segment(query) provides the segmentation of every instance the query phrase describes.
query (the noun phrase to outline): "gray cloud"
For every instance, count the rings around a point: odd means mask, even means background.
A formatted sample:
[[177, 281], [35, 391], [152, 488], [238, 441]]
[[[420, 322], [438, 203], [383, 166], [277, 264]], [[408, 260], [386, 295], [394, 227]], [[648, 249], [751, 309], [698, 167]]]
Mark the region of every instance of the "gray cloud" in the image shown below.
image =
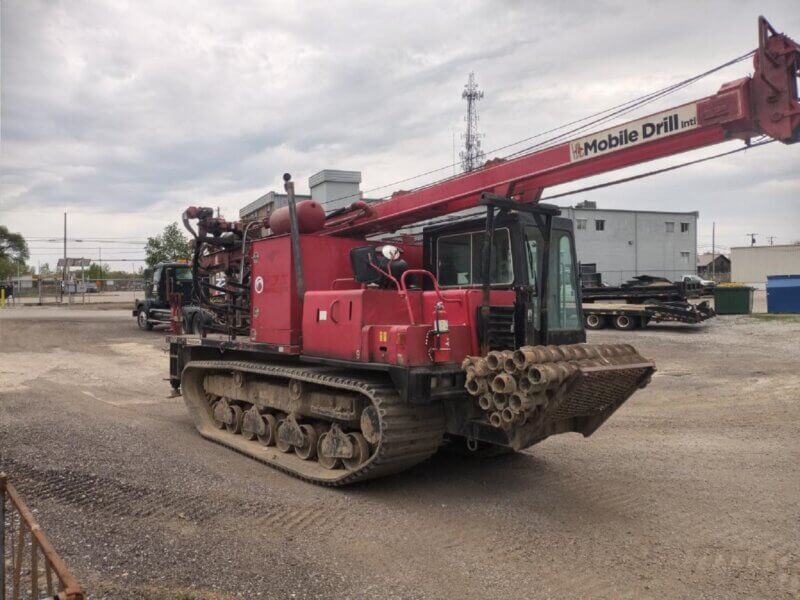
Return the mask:
[[[279, 183], [280, 174], [290, 170], [301, 183], [321, 167], [362, 169], [365, 190], [452, 162], [452, 130], [461, 131], [464, 107], [459, 95], [467, 73], [473, 69], [487, 94], [480, 107], [486, 149], [499, 146], [675, 82], [751, 49], [756, 43], [756, 16], [763, 12], [778, 27], [800, 38], [800, 19], [795, 0], [767, 2], [427, 2], [381, 3], [147, 2], [6, 0], [2, 5], [2, 221], [28, 235], [58, 235], [61, 210], [73, 213], [78, 234], [154, 235], [189, 203], [219, 204], [230, 217], [242, 205]], [[800, 236], [800, 148], [776, 145], [591, 195], [604, 206], [653, 209], [700, 210], [703, 229], [716, 219], [724, 245], [744, 244], [743, 234], [755, 227], [786, 242]], [[720, 84], [748, 73], [751, 67], [743, 62], [651, 107], [655, 110], [714, 92]]]

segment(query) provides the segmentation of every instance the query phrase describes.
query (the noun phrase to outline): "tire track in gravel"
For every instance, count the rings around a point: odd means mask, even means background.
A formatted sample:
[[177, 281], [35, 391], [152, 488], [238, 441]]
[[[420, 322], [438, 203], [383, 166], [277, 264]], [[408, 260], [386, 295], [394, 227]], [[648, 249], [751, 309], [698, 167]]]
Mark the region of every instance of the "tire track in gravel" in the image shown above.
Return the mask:
[[[315, 540], [334, 534], [341, 539], [356, 541], [364, 527], [377, 527], [368, 513], [360, 518], [338, 511], [337, 505], [313, 506], [292, 506], [270, 501], [249, 501], [244, 503], [232, 496], [217, 494], [199, 495], [178, 491], [152, 488], [70, 469], [41, 469], [9, 459], [3, 464], [24, 496], [31, 502], [51, 500], [72, 505], [81, 510], [145, 519], [168, 519], [179, 518], [199, 524], [214, 524], [226, 518], [231, 506], [247, 516], [248, 526], [276, 528], [291, 534], [313, 533]], [[569, 569], [560, 561], [531, 560], [543, 550], [537, 547], [536, 532], [521, 526], [516, 541], [503, 534], [503, 524], [493, 518], [479, 519], [469, 527], [464, 527], [460, 517], [438, 516], [426, 519], [418, 531], [382, 531], [381, 538], [393, 548], [391, 555], [418, 562], [421, 555], [429, 557], [431, 563], [446, 563], [457, 572], [469, 573], [469, 563], [479, 562], [490, 574], [487, 579], [493, 589], [505, 589], [519, 577], [521, 564], [540, 587], [576, 597], [641, 597], [641, 593], [621, 589], [610, 575], [591, 568]], [[800, 590], [797, 549], [785, 544], [754, 548], [747, 543], [747, 533], [725, 514], [710, 515], [707, 510], [694, 513], [678, 511], [672, 524], [676, 532], [693, 531], [693, 539], [732, 539], [738, 541], [733, 549], [709, 546], [691, 547], [684, 555], [682, 569], [691, 574], [723, 574], [733, 569], [750, 569], [773, 576], [782, 590], [794, 595]], [[571, 493], [601, 499], [607, 507], [623, 513], [637, 502], [635, 495], [617, 489], [609, 494], [609, 481], [601, 479], [567, 478]], [[629, 553], [644, 561], [652, 554], [649, 546], [637, 544]], [[420, 514], [410, 509], [397, 508], [402, 521], [415, 522]], [[469, 549], [469, 557], [463, 557], [459, 549]]]
[[[383, 552], [382, 545], [392, 548], [386, 553], [413, 563], [420, 563], [420, 555], [427, 555], [431, 559], [421, 561], [432, 565], [443, 562], [469, 576], [472, 564], [476, 562], [492, 573], [488, 578], [495, 590], [519, 581], [521, 565], [540, 585], [569, 595], [620, 596], [612, 582], [590, 571], [565, 572], [564, 564], [541, 562], [531, 568], [530, 561], [535, 537], [527, 537], [529, 543], [513, 543], [489, 522], [479, 527], [464, 527], [461, 521], [448, 518], [426, 519], [419, 531], [403, 530], [381, 530], [380, 523], [370, 523], [374, 516], [346, 514], [338, 510], [336, 505], [294, 507], [270, 501], [250, 501], [245, 503], [233, 496], [214, 494], [203, 496], [180, 491], [157, 489], [70, 469], [41, 469], [6, 458], [4, 466], [28, 502], [51, 501], [69, 504], [80, 510], [146, 520], [183, 519], [199, 525], [223, 526], [233, 505], [240, 514], [246, 514], [249, 528], [267, 527], [295, 535], [309, 535], [310, 539], [334, 538], [357, 542], [365, 529], [382, 532], [379, 538], [372, 541], [371, 551]], [[409, 522], [417, 521], [419, 514], [400, 508], [395, 510]], [[458, 549], [468, 549], [468, 555], [461, 563], [462, 554]]]
[[99, 511], [119, 516], [147, 519], [176, 517], [199, 524], [205, 523], [225, 516], [232, 507], [248, 515], [248, 522], [257, 525], [280, 525], [295, 532], [303, 532], [309, 529], [324, 533], [337, 527], [330, 517], [330, 510], [323, 508], [293, 507], [270, 501], [243, 503], [235, 497], [217, 494], [199, 495], [171, 490], [152, 488], [98, 475], [82, 473], [69, 469], [59, 470], [41, 469], [22, 463], [6, 459], [3, 467], [25, 498], [30, 502], [51, 500], [72, 505], [79, 509], [91, 512]]

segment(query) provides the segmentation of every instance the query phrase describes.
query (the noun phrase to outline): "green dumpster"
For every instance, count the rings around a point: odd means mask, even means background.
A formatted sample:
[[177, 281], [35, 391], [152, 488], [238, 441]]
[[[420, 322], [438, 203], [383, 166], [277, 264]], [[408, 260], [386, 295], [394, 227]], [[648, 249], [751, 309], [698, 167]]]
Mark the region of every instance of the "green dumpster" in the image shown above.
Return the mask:
[[718, 315], [731, 314], [752, 314], [754, 288], [748, 286], [728, 285], [723, 286], [717, 286], [714, 291], [714, 303], [715, 311]]

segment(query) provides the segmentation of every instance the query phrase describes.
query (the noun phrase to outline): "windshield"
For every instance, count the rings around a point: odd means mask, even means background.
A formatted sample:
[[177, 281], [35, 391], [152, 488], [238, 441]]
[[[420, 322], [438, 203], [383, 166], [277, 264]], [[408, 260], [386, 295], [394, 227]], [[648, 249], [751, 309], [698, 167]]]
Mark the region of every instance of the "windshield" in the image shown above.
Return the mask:
[[191, 269], [187, 267], [181, 268], [175, 268], [175, 277], [177, 281], [192, 281], [192, 274]]

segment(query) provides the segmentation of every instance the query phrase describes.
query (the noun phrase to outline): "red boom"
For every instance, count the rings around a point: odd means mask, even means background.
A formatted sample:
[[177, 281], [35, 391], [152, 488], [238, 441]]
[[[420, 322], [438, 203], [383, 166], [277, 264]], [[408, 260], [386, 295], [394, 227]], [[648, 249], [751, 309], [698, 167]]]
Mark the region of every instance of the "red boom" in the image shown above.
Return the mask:
[[717, 94], [549, 148], [509, 160], [498, 159], [475, 171], [415, 191], [395, 193], [391, 199], [367, 207], [363, 202], [355, 203], [350, 210], [327, 220], [324, 233], [331, 235], [349, 235], [391, 232], [410, 224], [476, 206], [482, 192], [489, 192], [527, 202], [537, 202], [544, 188], [738, 138], [745, 140], [762, 135], [787, 143], [800, 141], [800, 107], [797, 78], [800, 67], [800, 45], [783, 34], [777, 34], [764, 18], [759, 17], [759, 47], [754, 56], [755, 75], [724, 84]]

